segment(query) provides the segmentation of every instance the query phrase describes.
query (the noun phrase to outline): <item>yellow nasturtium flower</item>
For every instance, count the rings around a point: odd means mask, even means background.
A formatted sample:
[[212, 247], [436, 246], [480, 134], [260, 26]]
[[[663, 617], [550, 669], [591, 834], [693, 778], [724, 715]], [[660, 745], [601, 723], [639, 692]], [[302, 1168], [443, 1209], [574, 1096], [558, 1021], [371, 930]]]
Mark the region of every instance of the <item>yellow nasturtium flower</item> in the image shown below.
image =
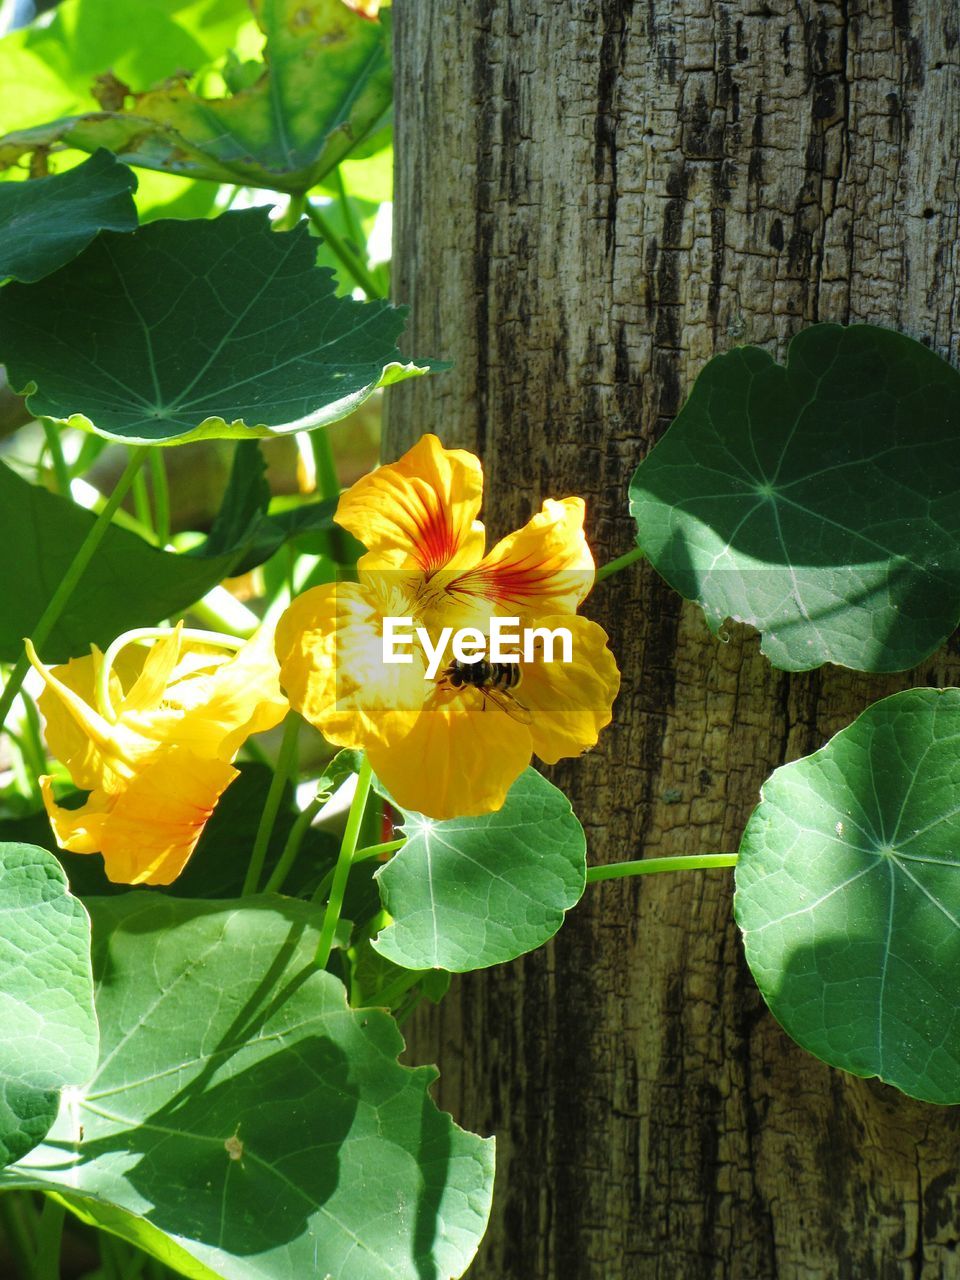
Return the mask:
[[[583, 534], [584, 503], [578, 498], [545, 501], [540, 513], [485, 554], [485, 530], [477, 518], [483, 497], [480, 460], [468, 452], [444, 449], [434, 435], [426, 435], [398, 462], [380, 467], [341, 496], [335, 519], [368, 548], [357, 564], [359, 580], [317, 587], [296, 598], [278, 623], [276, 640], [283, 687], [292, 704], [334, 744], [365, 749], [372, 767], [400, 806], [440, 819], [491, 812], [503, 806], [508, 790], [535, 754], [548, 765], [589, 749], [609, 720], [620, 677], [603, 629], [575, 612], [594, 582], [594, 563]], [[491, 618], [518, 618], [522, 628], [568, 628], [572, 639], [571, 661], [545, 661], [544, 645], [537, 644], [515, 674], [501, 666], [484, 687], [452, 667], [450, 657], [429, 677], [429, 655], [415, 641], [405, 666], [383, 662], [384, 618], [403, 617], [424, 628], [434, 647], [443, 628], [473, 626], [489, 637]]]
[[46, 738], [52, 754], [64, 764], [77, 787], [91, 792], [83, 805], [72, 810], [57, 805], [49, 776], [40, 779], [44, 801], [59, 846], [76, 853], [101, 852], [110, 881], [132, 884], [169, 884], [183, 870], [222, 792], [239, 773], [230, 763], [248, 735], [276, 726], [289, 708], [280, 691], [272, 635], [260, 633], [231, 654], [178, 629], [160, 637], [150, 650], [131, 644], [141, 633], [133, 632], [110, 647], [116, 658], [104, 672], [104, 655], [94, 647], [90, 655], [50, 668], [43, 665], [28, 641], [28, 656], [46, 685], [38, 704], [46, 722]]

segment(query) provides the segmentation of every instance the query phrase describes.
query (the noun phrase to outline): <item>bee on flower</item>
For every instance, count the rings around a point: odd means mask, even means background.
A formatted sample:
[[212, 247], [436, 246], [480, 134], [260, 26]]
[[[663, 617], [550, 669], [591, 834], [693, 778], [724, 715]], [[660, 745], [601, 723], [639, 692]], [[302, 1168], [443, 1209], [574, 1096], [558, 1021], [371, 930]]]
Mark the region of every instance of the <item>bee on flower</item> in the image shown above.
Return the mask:
[[[101, 853], [109, 880], [129, 884], [169, 884], [184, 868], [221, 794], [239, 773], [231, 763], [248, 735], [276, 726], [290, 708], [280, 692], [272, 635], [262, 632], [230, 653], [222, 649], [227, 638], [177, 628], [167, 633], [134, 631], [119, 638], [104, 655], [96, 648], [87, 656], [50, 668], [41, 663], [28, 640], [27, 655], [46, 686], [39, 700], [50, 750], [66, 767], [75, 786], [91, 793], [79, 808], [63, 808], [56, 802], [50, 775], [40, 779], [44, 802], [59, 846], [76, 853]], [[159, 637], [149, 650], [133, 643], [147, 637]]]
[[[620, 677], [603, 628], [576, 613], [594, 581], [594, 563], [583, 533], [584, 503], [580, 498], [548, 499], [528, 523], [486, 552], [484, 529], [478, 518], [483, 495], [480, 460], [466, 451], [444, 449], [435, 435], [426, 435], [397, 462], [380, 467], [341, 496], [335, 519], [367, 548], [357, 565], [359, 580], [315, 587], [294, 600], [278, 624], [276, 638], [281, 684], [292, 705], [332, 743], [365, 750], [374, 771], [400, 806], [439, 819], [493, 812], [503, 805], [509, 788], [535, 755], [548, 765], [591, 748], [610, 719]], [[506, 615], [528, 633], [570, 632], [569, 660], [550, 660], [543, 642], [527, 648], [510, 663], [492, 660], [482, 641]], [[385, 661], [384, 639], [397, 619], [407, 619], [418, 637], [405, 660]], [[452, 635], [468, 630], [481, 639], [469, 658], [436, 658]]]

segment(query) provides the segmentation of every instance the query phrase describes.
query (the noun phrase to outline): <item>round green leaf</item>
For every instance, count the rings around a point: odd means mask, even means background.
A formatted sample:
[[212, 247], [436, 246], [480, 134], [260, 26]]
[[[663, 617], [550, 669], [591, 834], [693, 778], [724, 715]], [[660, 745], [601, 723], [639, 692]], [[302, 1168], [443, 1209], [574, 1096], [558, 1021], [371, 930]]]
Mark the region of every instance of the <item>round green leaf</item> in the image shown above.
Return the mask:
[[529, 767], [512, 786], [502, 810], [481, 816], [439, 821], [409, 811], [402, 814], [406, 844], [377, 874], [382, 900], [393, 921], [373, 943], [376, 950], [395, 963], [409, 969], [439, 968], [460, 972], [506, 962], [543, 944], [557, 932], [566, 913], [581, 897], [585, 883], [585, 835], [564, 794]]
[[129, 231], [137, 226], [137, 215], [132, 193], [138, 184], [132, 170], [118, 163], [109, 152], [101, 150], [82, 164], [61, 175], [0, 185], [0, 280], [11, 277], [23, 282], [35, 282], [62, 266], [81, 252], [100, 230]]
[[0, 843], [0, 911], [4, 920], [0, 935], [0, 1134], [0, 1166], [18, 1159], [43, 1139], [56, 1118], [62, 1087], [80, 1085], [92, 1075], [97, 1062], [98, 1028], [93, 1003], [89, 920], [81, 903], [69, 894], [63, 869], [51, 854], [29, 845]]
[[735, 914], [743, 933], [747, 960], [767, 1004], [787, 1032], [802, 1046], [826, 1062], [862, 1076], [876, 1076], [915, 1097], [937, 1103], [960, 1103], [960, 854], [960, 689], [912, 689], [877, 702], [814, 755], [779, 768], [762, 788], [762, 801], [745, 827], [736, 874]]
[[[433, 1068], [408, 1069], [396, 1062], [403, 1043], [394, 1021], [381, 1010], [350, 1010], [339, 979], [312, 964], [322, 912], [298, 901], [273, 897], [214, 903], [139, 893], [92, 901], [97, 1006], [104, 1037], [97, 1075], [64, 1106], [47, 1141], [0, 1178], [0, 1187], [35, 1187], [64, 1195], [94, 1221], [102, 1204], [107, 1228], [160, 1255], [152, 1232], [159, 1230], [179, 1249], [225, 1280], [258, 1280], [329, 1275], [345, 1280], [450, 1280], [468, 1268], [487, 1220], [492, 1182], [492, 1143], [460, 1130], [429, 1098]], [[131, 1232], [129, 1214], [146, 1220], [154, 1231]]]
[[630, 489], [631, 511], [637, 521], [639, 545], [671, 586], [701, 605], [714, 631], [729, 617], [761, 630], [763, 651], [778, 668], [803, 671], [828, 661], [862, 670], [889, 671], [912, 667], [936, 649], [960, 618], [960, 374], [924, 346], [900, 334], [870, 326], [815, 325], [800, 332], [790, 345], [786, 366], [779, 366], [759, 348], [744, 347], [715, 358], [704, 368], [678, 418], [634, 474]]
[[27, 395], [31, 412], [127, 442], [178, 444], [208, 436], [245, 438], [319, 427], [347, 415], [380, 386], [427, 371], [428, 366], [403, 363], [396, 345], [405, 312], [382, 301], [364, 303], [335, 296], [331, 272], [313, 267], [315, 251], [306, 224], [286, 233], [272, 232], [266, 209], [229, 212], [214, 220], [158, 221], [125, 236], [104, 232], [78, 259], [36, 285], [8, 285], [0, 294], [0, 350], [11, 384]]

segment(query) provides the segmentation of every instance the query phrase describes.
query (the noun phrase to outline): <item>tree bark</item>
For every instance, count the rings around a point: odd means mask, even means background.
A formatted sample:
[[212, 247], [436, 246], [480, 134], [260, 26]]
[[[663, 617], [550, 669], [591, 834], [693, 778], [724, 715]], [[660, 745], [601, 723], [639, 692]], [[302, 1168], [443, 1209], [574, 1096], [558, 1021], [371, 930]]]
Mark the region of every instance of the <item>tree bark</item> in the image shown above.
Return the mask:
[[[959, 338], [960, 8], [955, 0], [740, 0], [395, 0], [397, 96], [396, 298], [412, 305], [409, 352], [454, 360], [453, 371], [391, 390], [387, 456], [395, 456], [426, 429], [484, 456], [487, 524], [498, 534], [519, 526], [546, 496], [585, 495], [589, 537], [599, 563], [634, 545], [625, 492], [631, 471], [673, 418], [706, 360], [737, 342], [760, 344], [782, 359], [788, 337], [812, 321], [871, 322], [906, 331], [956, 361]], [[411, 1057], [440, 1064], [439, 1100], [464, 1124], [498, 1137], [494, 1219], [470, 1280], [821, 1280], [922, 1280], [960, 1276], [960, 1116], [829, 1069], [792, 1044], [764, 1008], [746, 968], [731, 912], [732, 874], [716, 872], [599, 884], [589, 888], [552, 945], [512, 965], [456, 980], [446, 1001], [413, 1023]], [[735, 849], [762, 782], [776, 766], [816, 749], [876, 698], [912, 684], [960, 683], [960, 654], [953, 643], [918, 671], [879, 680], [832, 667], [795, 677], [771, 669], [748, 630], [730, 625], [725, 643], [645, 565], [597, 586], [585, 610], [607, 627], [624, 676], [614, 722], [592, 754], [553, 770], [587, 830], [590, 861]]]

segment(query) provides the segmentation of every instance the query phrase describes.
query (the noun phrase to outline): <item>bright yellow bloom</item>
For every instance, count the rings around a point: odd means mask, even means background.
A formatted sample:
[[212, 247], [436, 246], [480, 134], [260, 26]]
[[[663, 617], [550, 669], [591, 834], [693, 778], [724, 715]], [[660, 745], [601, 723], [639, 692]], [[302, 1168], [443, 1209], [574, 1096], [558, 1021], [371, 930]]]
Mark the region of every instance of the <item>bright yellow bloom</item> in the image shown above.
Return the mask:
[[102, 853], [108, 879], [125, 884], [169, 884], [183, 870], [222, 792], [239, 773], [230, 763], [248, 735], [276, 726], [289, 708], [280, 691], [271, 635], [260, 633], [232, 655], [182, 635], [179, 626], [147, 650], [131, 645], [121, 648], [106, 680], [102, 679], [104, 656], [95, 647], [90, 655], [50, 669], [41, 664], [28, 641], [28, 655], [47, 686], [39, 700], [51, 752], [65, 765], [76, 786], [91, 793], [77, 810], [57, 806], [49, 776], [40, 779], [44, 801], [58, 844], [73, 853]]
[[[509, 788], [534, 755], [549, 764], [589, 749], [609, 720], [620, 677], [603, 629], [575, 613], [594, 581], [594, 563], [583, 534], [584, 505], [581, 499], [547, 500], [525, 527], [498, 542], [486, 556], [484, 529], [477, 519], [482, 499], [482, 469], [474, 454], [444, 449], [434, 435], [425, 435], [403, 458], [364, 477], [341, 497], [335, 519], [368, 548], [358, 563], [359, 582], [316, 587], [294, 600], [277, 626], [277, 648], [283, 687], [292, 704], [333, 743], [366, 750], [373, 769], [401, 806], [439, 819], [490, 812], [502, 807]], [[408, 617], [426, 629], [434, 645], [442, 627], [475, 626], [487, 636], [493, 616], [518, 618], [522, 627], [568, 628], [572, 637], [572, 661], [544, 661], [543, 645], [519, 663], [519, 678], [479, 688], [452, 680], [450, 656], [430, 680], [425, 652], [415, 643], [408, 665], [385, 664], [382, 643], [385, 617]]]

